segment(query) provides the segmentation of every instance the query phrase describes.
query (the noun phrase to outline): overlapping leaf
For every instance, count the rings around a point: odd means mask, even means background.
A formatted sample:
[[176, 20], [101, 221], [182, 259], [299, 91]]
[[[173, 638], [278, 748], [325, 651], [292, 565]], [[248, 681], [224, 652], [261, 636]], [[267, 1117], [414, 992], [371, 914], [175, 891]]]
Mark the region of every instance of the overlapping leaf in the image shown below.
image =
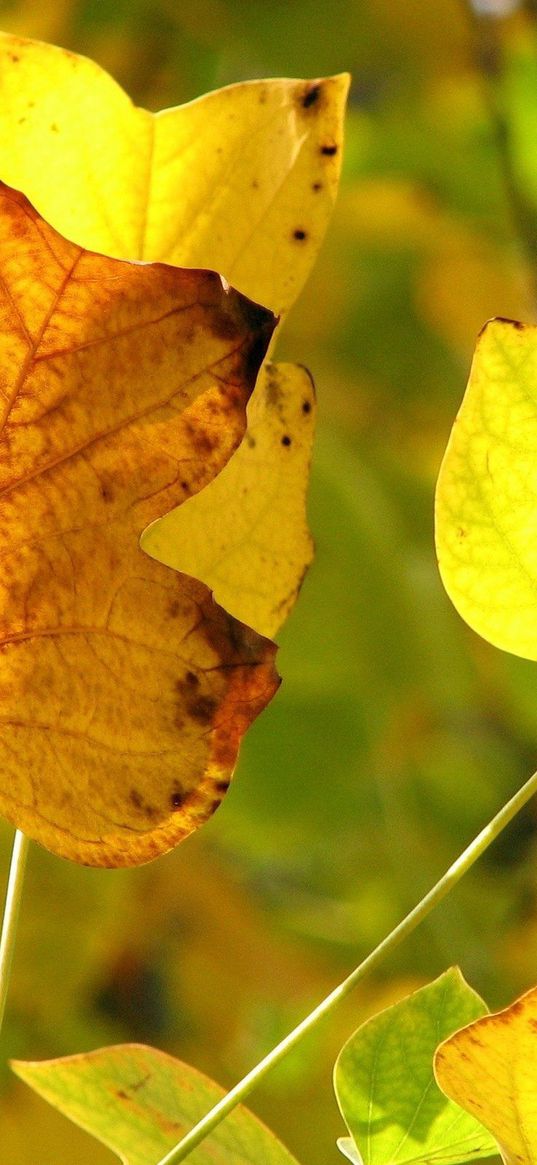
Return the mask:
[[213, 273], [125, 263], [90, 253], [60, 238], [19, 194], [4, 188], [0, 194], [0, 374], [2, 424], [0, 438], [0, 715], [1, 813], [58, 853], [93, 864], [130, 864], [150, 859], [176, 843], [216, 808], [227, 786], [242, 732], [274, 691], [273, 646], [225, 615], [204, 586], [155, 563], [138, 548], [138, 536], [148, 523], [210, 480], [230, 455], [243, 433], [245, 405], [274, 324], [271, 315], [230, 289]]
[[[0, 177], [27, 194], [49, 222], [77, 243], [121, 258], [163, 260], [174, 264], [218, 270], [243, 292], [279, 313], [287, 311], [304, 285], [323, 238], [335, 199], [341, 163], [343, 113], [349, 79], [346, 75], [314, 81], [278, 80], [249, 82], [219, 90], [189, 104], [154, 115], [135, 106], [115, 82], [93, 62], [52, 46], [5, 35], [0, 36]], [[267, 547], [269, 563], [283, 562], [282, 544], [292, 545], [292, 554], [265, 610], [261, 597], [267, 584], [261, 559], [242, 554], [233, 539], [223, 548], [223, 523], [213, 544], [214, 519], [198, 545], [204, 547], [200, 560], [188, 551], [188, 570], [202, 578], [205, 563], [220, 559], [219, 586], [224, 601], [231, 594], [233, 609], [250, 613], [253, 604], [237, 604], [237, 572], [241, 575], [240, 590], [256, 596], [254, 626], [260, 631], [284, 621], [311, 555], [311, 543], [304, 530], [304, 486], [310, 459], [304, 451], [301, 469], [278, 479], [287, 492], [287, 507], [281, 506], [278, 546]], [[279, 465], [280, 438], [262, 397], [255, 411], [259, 443]], [[176, 526], [172, 520], [157, 534], [164, 561], [186, 565], [181, 544], [172, 540]], [[199, 528], [206, 515], [206, 504], [193, 501], [187, 517], [177, 516], [178, 536]], [[302, 372], [281, 370], [291, 411], [301, 406]], [[231, 514], [236, 501], [237, 463], [226, 480], [233, 492], [221, 485], [215, 500]], [[155, 554], [157, 539], [154, 531], [145, 545]], [[290, 394], [293, 376], [299, 393], [293, 405]]]
[[[33, 1063], [14, 1062], [15, 1072], [49, 1102], [120, 1156], [125, 1165], [155, 1165], [224, 1094], [224, 1090], [193, 1068], [153, 1048], [133, 1044], [106, 1048], [87, 1054]], [[296, 1165], [295, 1160], [274, 1135], [246, 1109], [239, 1107], [188, 1158], [195, 1165]]]
[[537, 328], [499, 319], [487, 325], [479, 339], [466, 394], [451, 436], [437, 484], [437, 540], [440, 571], [449, 595], [468, 624], [495, 645], [528, 658], [537, 658]]
[[488, 1129], [497, 1142], [506, 1165], [533, 1165], [537, 1160], [537, 1101], [535, 1084], [537, 1069], [537, 989], [534, 988], [503, 1011], [484, 1017], [455, 1033], [439, 1047], [435, 1059], [435, 1073], [439, 1084], [445, 1093], [476, 1118]]
[[324, 235], [336, 195], [341, 162], [343, 110], [349, 81], [346, 75], [314, 81], [288, 80], [253, 81], [224, 88], [183, 106], [153, 114], [136, 107], [111, 77], [93, 62], [59, 48], [3, 34], [0, 38], [0, 178], [24, 192], [53, 227], [79, 244], [121, 258], [165, 261], [180, 266], [205, 267], [221, 272], [236, 288], [279, 314], [288, 310], [305, 282]]
[[305, 518], [306, 488], [312, 441], [314, 395], [311, 380], [305, 370], [297, 366], [266, 364], [248, 410], [248, 432], [239, 449], [214, 481], [188, 503], [153, 524], [142, 536], [141, 547], [162, 562], [189, 574], [199, 574], [212, 589], [218, 602], [228, 611], [263, 634], [273, 636], [279, 630], [295, 600], [298, 582], [312, 556], [312, 545]]

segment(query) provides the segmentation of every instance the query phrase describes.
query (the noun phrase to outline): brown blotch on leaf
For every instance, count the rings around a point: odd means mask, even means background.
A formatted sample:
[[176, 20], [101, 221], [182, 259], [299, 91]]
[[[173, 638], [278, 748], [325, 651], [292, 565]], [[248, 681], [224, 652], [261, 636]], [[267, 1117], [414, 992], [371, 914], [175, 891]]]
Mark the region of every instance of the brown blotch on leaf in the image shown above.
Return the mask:
[[143, 804], [143, 799], [140, 793], [135, 789], [131, 789], [129, 796], [129, 799], [136, 809], [141, 809]]
[[115, 1092], [116, 1097], [121, 1100], [128, 1100], [129, 1098], [127, 1093], [122, 1089], [117, 1089]]
[[187, 709], [190, 716], [194, 719], [203, 724], [209, 724], [213, 721], [214, 714], [218, 705], [218, 701], [213, 697], [209, 696], [201, 696], [188, 704]]
[[230, 780], [226, 779], [222, 779], [215, 783], [215, 790], [219, 793], [223, 795], [226, 793], [230, 785]]
[[177, 790], [171, 794], [170, 798], [170, 802], [172, 809], [177, 810], [181, 808], [186, 798], [186, 794]]
[[198, 675], [194, 671], [188, 670], [185, 675], [185, 682], [191, 687], [198, 687], [200, 682]]
[[100, 489], [102, 500], [108, 503], [113, 502], [115, 494], [113, 489], [111, 485], [106, 482], [102, 482]]
[[182, 610], [182, 605], [177, 599], [173, 599], [169, 604], [168, 609], [168, 616], [173, 619], [177, 618], [180, 614]]
[[221, 805], [221, 799], [216, 799], [210, 804], [208, 812], [211, 817]]
[[333, 156], [337, 154], [338, 150], [337, 144], [327, 144], [322, 145], [320, 151], [322, 155], [327, 156]]
[[298, 241], [302, 241], [306, 240], [308, 236], [307, 231], [302, 228], [298, 228], [293, 231], [293, 238]]
[[307, 84], [300, 92], [299, 97], [300, 105], [303, 109], [308, 110], [320, 105], [323, 94], [323, 85], [319, 82]]
[[313, 192], [318, 192], [322, 190], [323, 188], [323, 183], [318, 181], [313, 183], [312, 184], [311, 188]]

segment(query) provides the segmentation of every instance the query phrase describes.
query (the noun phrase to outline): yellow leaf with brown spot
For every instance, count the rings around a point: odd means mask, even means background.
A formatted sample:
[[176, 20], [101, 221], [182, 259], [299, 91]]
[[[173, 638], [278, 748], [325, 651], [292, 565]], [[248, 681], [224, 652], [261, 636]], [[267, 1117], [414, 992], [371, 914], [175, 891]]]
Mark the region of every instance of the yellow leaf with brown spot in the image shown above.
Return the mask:
[[313, 548], [305, 516], [306, 491], [312, 443], [315, 399], [312, 381], [305, 369], [298, 366], [265, 364], [248, 407], [248, 427], [245, 439], [220, 474], [198, 495], [154, 523], [142, 534], [141, 547], [149, 554], [177, 570], [201, 576], [214, 593], [217, 601], [231, 614], [264, 635], [274, 637], [293, 606], [303, 573], [312, 558]]
[[151, 521], [207, 483], [223, 466], [244, 434], [246, 404], [274, 325], [273, 315], [227, 287], [216, 273], [116, 261], [67, 242], [44, 222], [23, 196], [4, 187], [0, 191], [0, 764], [0, 812], [19, 828], [61, 855], [94, 865], [129, 865], [149, 860], [177, 843], [215, 809], [228, 785], [241, 735], [278, 686], [273, 667], [274, 646], [226, 615], [201, 583], [172, 572], [140, 551], [138, 536]]
[[315, 81], [267, 80], [241, 83], [208, 94], [188, 104], [154, 114], [134, 106], [122, 89], [97, 64], [59, 48], [5, 34], [0, 37], [0, 133], [1, 179], [24, 192], [49, 223], [82, 246], [121, 258], [140, 259], [217, 270], [248, 296], [280, 314], [288, 310], [304, 284], [322, 241], [335, 199], [341, 163], [343, 113], [349, 81], [347, 74]]
[[505, 1010], [484, 1017], [461, 1029], [439, 1046], [435, 1058], [435, 1073], [438, 1084], [445, 1094], [478, 1119], [496, 1139], [506, 1165], [534, 1165], [537, 1160], [537, 988], [534, 988]]

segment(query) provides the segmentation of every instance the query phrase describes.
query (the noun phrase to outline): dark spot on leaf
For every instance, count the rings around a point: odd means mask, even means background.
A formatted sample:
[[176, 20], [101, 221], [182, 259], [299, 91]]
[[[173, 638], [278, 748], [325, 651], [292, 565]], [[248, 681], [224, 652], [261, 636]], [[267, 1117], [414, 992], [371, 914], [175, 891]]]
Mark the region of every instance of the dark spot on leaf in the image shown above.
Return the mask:
[[312, 191], [317, 192], [321, 191], [323, 188], [323, 183], [321, 182], [314, 182], [311, 187]]
[[173, 619], [177, 617], [181, 612], [181, 603], [177, 599], [173, 599], [170, 603], [168, 607], [168, 616]]
[[187, 684], [191, 687], [195, 687], [199, 686], [199, 677], [192, 671], [190, 670], [185, 673], [185, 680]]
[[215, 814], [214, 813], [219, 807], [221, 803], [221, 799], [215, 799], [211, 804], [208, 811], [209, 815]]
[[186, 492], [188, 491], [189, 487], [187, 482], [185, 481], [181, 481], [180, 484], [181, 488]]
[[251, 434], [247, 432], [245, 436], [245, 439], [247, 444], [249, 448], [255, 448], [256, 446], [256, 440]]
[[290, 446], [292, 442], [290, 437], [288, 435], [284, 435], [281, 439], [281, 444], [284, 446]]
[[58, 133], [59, 131], [58, 125], [55, 123], [51, 123], [50, 128], [51, 132]]
[[302, 98], [302, 104], [303, 108], [307, 109], [317, 103], [321, 93], [321, 85], [317, 84], [307, 88]]
[[141, 809], [143, 803], [143, 799], [139, 792], [135, 789], [131, 789], [129, 796], [131, 802], [137, 809]]
[[114, 491], [109, 483], [103, 482], [101, 485], [100, 490], [103, 501], [108, 502], [113, 501], [114, 497]]
[[19, 63], [20, 59], [20, 58], [17, 54], [13, 53], [9, 53], [8, 55], [10, 60], [14, 63]]
[[188, 712], [192, 718], [203, 724], [208, 724], [212, 721], [218, 702], [214, 697], [208, 696], [202, 696], [188, 704]]
[[259, 189], [259, 183], [257, 180], [253, 180], [251, 184], [252, 188], [255, 189]]
[[171, 794], [170, 801], [171, 807], [176, 810], [181, 808], [185, 800], [185, 794], [179, 791], [175, 791]]
[[294, 230], [293, 235], [294, 239], [298, 241], [304, 241], [308, 237], [306, 231], [302, 228], [298, 228]]
[[223, 795], [227, 792], [231, 781], [223, 779], [215, 783], [215, 790]]
[[321, 147], [321, 154], [327, 156], [333, 156], [337, 154], [338, 150], [338, 146], [335, 144], [326, 144]]
[[27, 119], [25, 116], [22, 117], [18, 119], [18, 124], [21, 125], [25, 123]]
[[311, 403], [309, 400], [305, 400], [302, 405], [302, 412], [305, 414], [309, 414], [311, 411]]
[[118, 1099], [124, 1100], [128, 1100], [129, 1098], [127, 1093], [122, 1089], [118, 1089], [115, 1094]]

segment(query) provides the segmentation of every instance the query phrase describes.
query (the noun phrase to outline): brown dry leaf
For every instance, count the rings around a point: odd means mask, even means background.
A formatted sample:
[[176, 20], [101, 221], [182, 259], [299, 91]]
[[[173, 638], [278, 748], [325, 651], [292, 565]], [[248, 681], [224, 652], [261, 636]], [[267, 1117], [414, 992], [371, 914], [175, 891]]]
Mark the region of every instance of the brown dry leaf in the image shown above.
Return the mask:
[[141, 552], [137, 539], [146, 525], [207, 483], [223, 467], [244, 432], [244, 409], [275, 323], [271, 314], [228, 288], [215, 273], [121, 262], [85, 251], [60, 237], [19, 194], [0, 187], [0, 399], [2, 418], [0, 437], [0, 617], [1, 769], [0, 811], [14, 824], [61, 855], [93, 865], [129, 865], [147, 861], [175, 845], [217, 807], [227, 787], [242, 733], [275, 691], [274, 646], [223, 613], [203, 584], [176, 574]]

